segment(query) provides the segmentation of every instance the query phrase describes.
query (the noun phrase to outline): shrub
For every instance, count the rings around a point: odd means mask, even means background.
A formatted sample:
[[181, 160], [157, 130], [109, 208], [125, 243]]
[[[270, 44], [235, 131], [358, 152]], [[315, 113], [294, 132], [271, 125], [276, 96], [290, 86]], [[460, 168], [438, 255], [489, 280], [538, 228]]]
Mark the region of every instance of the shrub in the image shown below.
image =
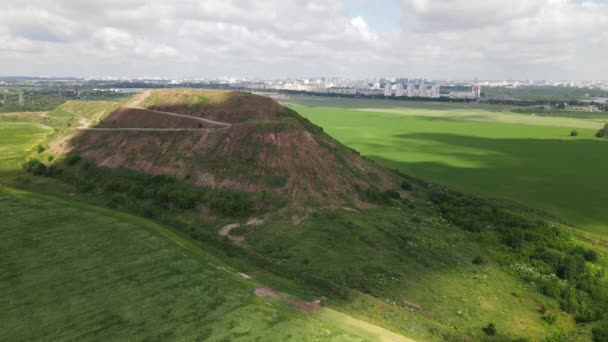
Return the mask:
[[543, 320], [544, 320], [551, 325], [552, 325], [556, 322], [558, 318], [557, 314], [553, 313], [549, 313], [543, 316]]
[[46, 150], [45, 147], [40, 144], [38, 144], [36, 148], [36, 152], [39, 153], [41, 153], [45, 151]]
[[50, 165], [52, 166], [49, 166], [44, 174], [46, 176], [50, 177], [54, 177], [62, 174], [63, 170], [54, 165]]
[[560, 278], [572, 282], [574, 282], [584, 275], [586, 272], [585, 259], [580, 255], [568, 255], [561, 261], [556, 271], [556, 275]]
[[77, 154], [72, 154], [68, 156], [65, 161], [68, 166], [72, 166], [76, 164], [81, 160], [81, 156]]
[[482, 328], [482, 331], [487, 334], [485, 335], [491, 336], [495, 336], [497, 332], [497, 331], [496, 327], [494, 323], [489, 323], [487, 326]]
[[596, 137], [600, 138], [604, 138], [608, 137], [608, 124], [604, 124], [606, 125], [596, 133]]
[[406, 191], [408, 191], [412, 190], [413, 186], [409, 182], [404, 180], [404, 181], [401, 182], [401, 188]]
[[595, 327], [592, 330], [592, 340], [595, 342], [604, 342], [608, 341], [608, 323], [604, 323], [603, 325]]
[[578, 131], [577, 130], [573, 130], [570, 132], [570, 136], [573, 137], [579, 136], [578, 135]]
[[250, 208], [251, 204], [244, 196], [239, 193], [231, 192], [223, 192], [218, 194], [210, 201], [209, 206], [213, 209], [224, 214], [234, 216], [244, 214], [248, 212]]
[[83, 178], [76, 180], [76, 186], [78, 190], [79, 191], [85, 193], [93, 191], [95, 188], [95, 187], [94, 183]]
[[485, 259], [481, 256], [476, 256], [478, 257], [475, 257], [472, 261], [473, 264], [477, 265], [481, 265], [485, 263]]
[[128, 191], [129, 195], [133, 196], [138, 199], [145, 199], [145, 191], [146, 189], [141, 185], [137, 184], [129, 187]]
[[400, 195], [398, 191], [392, 190], [387, 190], [382, 192], [375, 188], [368, 188], [361, 195], [362, 199], [370, 203], [385, 204], [389, 203], [391, 199], [399, 199]]
[[47, 170], [47, 168], [45, 164], [36, 159], [31, 159], [23, 165], [23, 167], [25, 171], [34, 174], [32, 175], [40, 176], [45, 174]]
[[598, 259], [598, 253], [594, 250], [586, 250], [583, 255], [584, 259], [589, 262], [596, 262]]
[[400, 199], [400, 195], [398, 191], [394, 190], [386, 190], [384, 193], [385, 196], [392, 199]]

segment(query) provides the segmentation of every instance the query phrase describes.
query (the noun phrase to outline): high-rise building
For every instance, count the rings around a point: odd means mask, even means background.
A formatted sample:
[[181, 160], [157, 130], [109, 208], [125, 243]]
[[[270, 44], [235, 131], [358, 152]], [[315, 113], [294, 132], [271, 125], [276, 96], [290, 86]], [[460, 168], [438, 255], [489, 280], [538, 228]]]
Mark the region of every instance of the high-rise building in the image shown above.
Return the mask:
[[477, 84], [476, 84], [472, 86], [472, 90], [474, 98], [480, 98], [481, 96], [481, 86]]
[[388, 97], [392, 96], [392, 90], [391, 85], [390, 83], [386, 83], [384, 87], [384, 96]]
[[399, 82], [396, 86], [395, 92], [395, 96], [398, 97], [404, 96], [405, 95], [404, 90], [404, 88], [402, 84], [400, 83]]

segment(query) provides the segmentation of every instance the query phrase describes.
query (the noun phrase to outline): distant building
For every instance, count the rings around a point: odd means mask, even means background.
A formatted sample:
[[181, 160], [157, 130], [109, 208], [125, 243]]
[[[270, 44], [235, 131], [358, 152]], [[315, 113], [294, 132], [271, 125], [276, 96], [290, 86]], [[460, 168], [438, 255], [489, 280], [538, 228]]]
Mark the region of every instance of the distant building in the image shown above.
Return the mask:
[[393, 92], [392, 91], [392, 87], [390, 83], [386, 83], [384, 87], [384, 96], [388, 97], [392, 96]]
[[395, 87], [395, 96], [397, 97], [401, 97], [407, 95], [404, 92], [404, 88], [402, 84], [400, 83], [398, 83]]
[[449, 93], [449, 97], [455, 99], [479, 99], [481, 96], [481, 86], [476, 84], [472, 86], [471, 91], [452, 91]]

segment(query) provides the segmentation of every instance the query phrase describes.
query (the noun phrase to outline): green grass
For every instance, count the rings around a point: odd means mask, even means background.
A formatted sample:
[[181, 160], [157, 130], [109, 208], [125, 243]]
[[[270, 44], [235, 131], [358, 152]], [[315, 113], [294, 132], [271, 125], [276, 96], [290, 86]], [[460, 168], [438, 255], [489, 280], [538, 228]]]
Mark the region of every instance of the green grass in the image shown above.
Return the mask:
[[[155, 223], [123, 213], [85, 204], [80, 199], [72, 200], [64, 198], [70, 190], [58, 184], [53, 188], [64, 195], [58, 197], [17, 190], [0, 185], [0, 270], [0, 326], [4, 340], [170, 340], [247, 341], [252, 340], [311, 341], [357, 341], [381, 339], [396, 336], [391, 332], [336, 311], [325, 309], [314, 315], [300, 313], [284, 301], [257, 298], [253, 293], [254, 289], [263, 285], [254, 280], [242, 279], [235, 270], [204, 251], [195, 243]], [[30, 123], [0, 122], [1, 182], [13, 182], [19, 174], [20, 163], [31, 148], [43, 140], [47, 132]], [[354, 328], [352, 322], [359, 322]]]
[[0, 171], [11, 169], [19, 168], [20, 164], [24, 161], [24, 157], [27, 151], [31, 149], [48, 134], [48, 131], [33, 123], [23, 122], [10, 122], [0, 121]]
[[605, 208], [608, 198], [605, 188], [608, 165], [605, 161], [608, 150], [608, 142], [593, 137], [597, 129], [578, 128], [579, 136], [575, 138], [569, 137], [570, 129], [566, 127], [541, 126], [529, 124], [529, 116], [520, 115], [523, 124], [515, 124], [447, 119], [443, 117], [415, 116], [390, 113], [331, 108], [291, 107], [325, 129], [328, 133], [347, 145], [387, 167], [401, 170], [406, 173], [419, 178], [465, 191], [487, 196], [505, 198], [546, 211], [589, 231], [608, 234], [608, 212]]
[[[360, 291], [352, 297], [335, 305], [355, 316], [363, 313], [375, 323], [389, 326], [405, 335], [424, 340], [458, 339], [464, 335], [479, 339], [484, 338], [480, 328], [492, 321], [499, 324], [502, 336], [525, 337], [536, 340], [562, 330], [567, 331], [573, 328], [573, 320], [565, 314], [559, 314], [559, 320], [553, 325], [546, 325], [538, 308], [543, 306], [557, 310], [559, 306], [558, 302], [538, 294], [533, 283], [521, 282], [503, 268], [516, 263], [491, 234], [482, 236], [459, 229], [448, 223], [429, 205], [416, 201], [415, 208], [378, 209], [361, 212], [322, 210], [312, 212], [300, 225], [295, 226], [283, 221], [274, 221], [244, 232], [250, 248], [268, 257], [275, 263], [296, 273], [305, 272]], [[472, 260], [481, 254], [487, 262], [482, 265], [473, 265]], [[492, 252], [501, 263], [491, 261]]]
[[5, 340], [193, 340], [202, 339], [212, 341], [259, 340], [358, 340], [354, 337], [310, 315], [300, 314], [284, 303], [258, 298], [252, 292], [259, 285], [252, 281], [240, 279], [236, 272], [202, 251], [190, 242], [151, 222], [128, 215], [55, 198], [0, 187], [0, 264], [3, 271], [0, 280], [0, 327]]
[[608, 121], [608, 112], [593, 112], [585, 111], [563, 110], [556, 109], [546, 110], [540, 109], [536, 107], [527, 107], [525, 108], [515, 109], [512, 111], [516, 113], [527, 114], [531, 114], [543, 116], [562, 117], [583, 118], [590, 119], [594, 119]]

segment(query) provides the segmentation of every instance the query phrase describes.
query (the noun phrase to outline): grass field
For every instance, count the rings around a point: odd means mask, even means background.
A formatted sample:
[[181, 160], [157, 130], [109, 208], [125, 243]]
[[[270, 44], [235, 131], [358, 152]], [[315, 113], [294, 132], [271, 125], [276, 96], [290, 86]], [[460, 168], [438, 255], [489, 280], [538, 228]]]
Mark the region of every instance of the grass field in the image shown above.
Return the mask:
[[[532, 117], [528, 115], [504, 114], [514, 117], [520, 117], [520, 124], [499, 122], [488, 122], [485, 118], [503, 114], [487, 112], [468, 114], [477, 116], [482, 115], [484, 120], [456, 119], [452, 115], [466, 114], [460, 109], [453, 111], [443, 111], [439, 117], [432, 111], [426, 113], [421, 109], [381, 109], [377, 111], [302, 106], [292, 104], [292, 108], [322, 127], [330, 134], [352, 148], [388, 167], [401, 170], [413, 176], [457, 189], [487, 196], [505, 198], [549, 212], [587, 230], [608, 234], [608, 211], [604, 210], [608, 199], [608, 193], [602, 190], [606, 185], [608, 142], [593, 138], [601, 123], [582, 119]], [[541, 126], [530, 122], [531, 118], [545, 120], [554, 124]], [[578, 128], [579, 137], [569, 137], [570, 129], [581, 126], [598, 128]], [[580, 125], [567, 127], [560, 120], [576, 120]]]
[[[301, 313], [285, 300], [256, 297], [254, 289], [263, 285], [252, 279], [244, 279], [233, 269], [207, 253], [194, 243], [155, 223], [123, 213], [85, 204], [79, 201], [12, 189], [0, 184], [0, 294], [0, 327], [3, 339], [12, 341], [31, 340], [190, 340], [223, 341], [277, 340], [284, 341], [409, 341], [403, 337], [335, 310], [325, 309], [313, 314]], [[0, 122], [0, 176], [10, 179], [16, 175], [27, 151], [40, 142], [48, 132], [34, 123]]]
[[12, 169], [19, 166], [23, 159], [26, 152], [31, 149], [48, 134], [48, 131], [33, 123], [23, 122], [4, 122], [0, 121], [0, 170]]
[[331, 321], [333, 316], [346, 320], [343, 314], [321, 315], [320, 319], [299, 313], [285, 303], [256, 297], [253, 292], [257, 285], [255, 281], [240, 279], [236, 272], [205, 253], [193, 244], [150, 222], [131, 216], [55, 198], [0, 187], [0, 263], [3, 270], [0, 280], [0, 322], [3, 338], [10, 341], [47, 339], [54, 340], [222, 340], [326, 340], [339, 341], [362, 340], [322, 321]]

